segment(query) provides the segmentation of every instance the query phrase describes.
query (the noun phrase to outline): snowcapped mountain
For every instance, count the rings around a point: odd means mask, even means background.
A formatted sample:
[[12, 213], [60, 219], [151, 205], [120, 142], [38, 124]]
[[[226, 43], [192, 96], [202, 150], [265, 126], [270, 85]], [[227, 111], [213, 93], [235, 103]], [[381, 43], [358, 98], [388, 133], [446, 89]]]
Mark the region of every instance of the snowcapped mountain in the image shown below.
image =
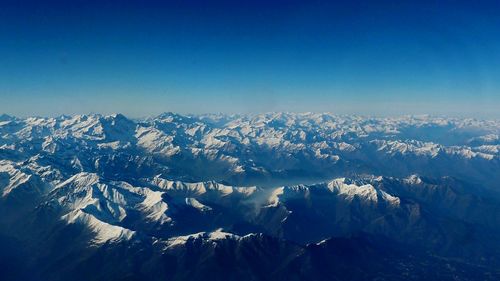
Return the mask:
[[[383, 280], [497, 280], [500, 276], [500, 183], [500, 121], [414, 116], [391, 118], [371, 118], [310, 113], [274, 113], [251, 115], [183, 115], [166, 113], [153, 118], [133, 121], [120, 114], [107, 116], [93, 115], [18, 118], [2, 115], [0, 121], [0, 247], [7, 249], [0, 257], [0, 265], [14, 260], [17, 269], [0, 273], [1, 280], [262, 280], [364, 280], [376, 278]], [[26, 276], [22, 269], [29, 269], [32, 275]]]

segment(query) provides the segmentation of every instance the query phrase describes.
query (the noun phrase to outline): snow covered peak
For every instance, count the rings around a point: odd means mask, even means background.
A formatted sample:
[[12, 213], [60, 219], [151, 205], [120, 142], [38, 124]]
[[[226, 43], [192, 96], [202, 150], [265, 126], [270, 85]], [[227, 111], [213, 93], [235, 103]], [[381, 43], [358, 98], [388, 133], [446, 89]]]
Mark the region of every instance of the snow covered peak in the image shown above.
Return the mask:
[[[120, 114], [63, 116], [55, 118], [4, 118], [0, 122], [0, 202], [23, 202], [25, 206], [50, 206], [53, 216], [66, 222], [69, 227], [79, 226], [93, 234], [94, 242], [100, 245], [113, 241], [126, 241], [148, 237], [157, 241], [167, 241], [174, 237], [189, 237], [195, 232], [209, 240], [228, 236], [215, 228], [242, 234], [253, 231], [262, 231], [277, 236], [298, 237], [305, 221], [314, 220], [320, 229], [312, 231], [301, 242], [324, 238], [324, 230], [330, 235], [355, 231], [370, 231], [385, 234], [387, 230], [422, 222], [422, 198], [436, 200], [452, 206], [469, 206], [475, 197], [460, 197], [468, 191], [458, 188], [456, 182], [472, 183], [480, 192], [493, 192], [500, 179], [500, 152], [498, 141], [500, 122], [424, 116], [407, 116], [392, 118], [369, 118], [357, 116], [342, 116], [325, 113], [297, 113], [276, 112], [250, 115], [184, 115], [168, 113], [144, 120], [131, 120]], [[444, 177], [454, 178], [453, 185], [445, 181]]]
[[184, 236], [180, 236], [171, 238], [167, 241], [167, 248], [183, 246], [190, 241], [197, 240], [202, 240], [208, 242], [214, 242], [218, 240], [233, 239], [237, 240], [241, 238], [240, 236], [225, 232], [221, 229], [218, 229], [212, 232], [201, 232]]

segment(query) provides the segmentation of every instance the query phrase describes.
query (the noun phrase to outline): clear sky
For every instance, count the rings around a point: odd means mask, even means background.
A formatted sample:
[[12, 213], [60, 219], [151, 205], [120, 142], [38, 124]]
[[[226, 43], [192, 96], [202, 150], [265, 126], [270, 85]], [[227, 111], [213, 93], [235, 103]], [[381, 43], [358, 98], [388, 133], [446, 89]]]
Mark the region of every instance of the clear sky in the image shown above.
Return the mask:
[[120, 112], [130, 116], [145, 116], [167, 111], [186, 113], [219, 112], [323, 111], [372, 115], [417, 114], [428, 113], [500, 118], [500, 6], [499, 1], [342, 1], [291, 0], [173, 1], [94, 1], [90, 0], [42, 1], [0, 0], [0, 112], [21, 116]]

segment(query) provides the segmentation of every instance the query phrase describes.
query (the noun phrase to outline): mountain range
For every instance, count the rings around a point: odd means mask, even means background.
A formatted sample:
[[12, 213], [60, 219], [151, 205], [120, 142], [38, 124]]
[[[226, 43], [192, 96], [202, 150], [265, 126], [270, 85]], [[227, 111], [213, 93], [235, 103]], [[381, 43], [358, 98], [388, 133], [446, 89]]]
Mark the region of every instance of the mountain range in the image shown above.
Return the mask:
[[336, 280], [500, 280], [500, 121], [426, 116], [407, 116], [380, 118], [322, 113], [279, 113], [246, 115], [205, 114], [199, 115], [162, 114], [153, 118], [130, 119], [120, 114], [20, 118], [4, 115], [0, 117], [0, 280]]

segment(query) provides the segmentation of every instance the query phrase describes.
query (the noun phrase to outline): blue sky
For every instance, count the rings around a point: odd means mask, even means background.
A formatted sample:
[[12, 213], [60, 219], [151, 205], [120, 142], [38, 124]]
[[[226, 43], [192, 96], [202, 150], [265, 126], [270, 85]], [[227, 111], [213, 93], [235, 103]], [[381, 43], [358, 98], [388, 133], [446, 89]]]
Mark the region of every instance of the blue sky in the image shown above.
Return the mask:
[[189, 1], [20, 1], [2, 0], [0, 4], [0, 112], [16, 115], [52, 115], [97, 112], [102, 113], [121, 112], [130, 116], [145, 116], [167, 111], [186, 113], [217, 112], [319, 111], [373, 115], [419, 114], [442, 114], [500, 118], [500, 6], [493, 1], [285, 1]]

